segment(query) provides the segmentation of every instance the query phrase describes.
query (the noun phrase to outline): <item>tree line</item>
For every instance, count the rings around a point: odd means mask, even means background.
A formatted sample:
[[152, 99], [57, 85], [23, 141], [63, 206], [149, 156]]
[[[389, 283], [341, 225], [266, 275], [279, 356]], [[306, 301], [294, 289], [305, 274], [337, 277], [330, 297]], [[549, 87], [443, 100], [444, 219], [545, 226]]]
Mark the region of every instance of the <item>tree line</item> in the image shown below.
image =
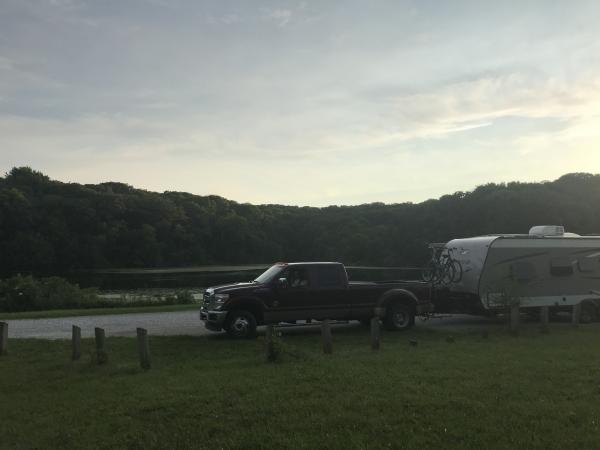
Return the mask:
[[6, 276], [18, 273], [29, 273], [37, 275], [60, 274], [71, 270], [125, 267], [155, 267], [221, 264], [267, 263], [277, 261], [333, 260], [352, 265], [420, 265], [428, 258], [427, 242], [446, 242], [452, 238], [495, 233], [525, 233], [534, 224], [560, 224], [570, 231], [585, 234], [600, 233], [600, 215], [596, 209], [600, 202], [600, 175], [568, 174], [552, 182], [530, 183], [485, 184], [469, 192], [458, 192], [416, 204], [410, 203], [389, 204], [375, 203], [356, 206], [304, 207], [242, 204], [213, 195], [201, 196], [180, 192], [154, 193], [121, 183], [81, 184], [60, 182], [28, 167], [17, 167], [0, 179], [0, 275]]

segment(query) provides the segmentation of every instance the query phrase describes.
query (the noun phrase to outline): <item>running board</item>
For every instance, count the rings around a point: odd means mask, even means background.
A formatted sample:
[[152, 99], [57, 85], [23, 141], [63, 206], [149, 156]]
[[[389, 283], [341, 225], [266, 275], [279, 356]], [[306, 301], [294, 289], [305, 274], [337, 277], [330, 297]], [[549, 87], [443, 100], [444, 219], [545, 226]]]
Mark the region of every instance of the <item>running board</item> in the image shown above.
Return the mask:
[[[275, 324], [275, 327], [280, 328], [286, 328], [303, 327], [310, 326], [319, 325], [323, 322], [314, 320], [310, 322], [307, 322], [303, 321], [300, 323], [293, 323], [295, 324], [290, 323], [280, 322], [279, 324]], [[332, 325], [344, 324], [348, 324], [350, 322], [347, 320], [345, 321], [330, 321], [329, 323]]]

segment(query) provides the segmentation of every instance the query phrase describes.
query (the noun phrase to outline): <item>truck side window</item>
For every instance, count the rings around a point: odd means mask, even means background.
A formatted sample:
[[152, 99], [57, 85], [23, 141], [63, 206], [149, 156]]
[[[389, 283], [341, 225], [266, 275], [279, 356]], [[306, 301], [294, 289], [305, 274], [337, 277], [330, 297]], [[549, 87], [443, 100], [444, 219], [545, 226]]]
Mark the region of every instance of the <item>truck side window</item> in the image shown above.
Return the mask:
[[566, 258], [555, 258], [551, 260], [551, 274], [554, 276], [568, 276], [573, 275], [574, 271], [572, 261]]
[[305, 287], [309, 287], [309, 276], [307, 268], [297, 267], [298, 268], [291, 267], [287, 276], [289, 286], [292, 288]]
[[317, 282], [318, 286], [323, 287], [338, 287], [342, 285], [341, 273], [337, 266], [321, 266], [323, 267], [318, 267], [316, 271], [317, 275]]
[[511, 274], [511, 278], [517, 281], [529, 281], [535, 278], [536, 274], [535, 267], [532, 263], [525, 261], [519, 261], [514, 263], [510, 265]]

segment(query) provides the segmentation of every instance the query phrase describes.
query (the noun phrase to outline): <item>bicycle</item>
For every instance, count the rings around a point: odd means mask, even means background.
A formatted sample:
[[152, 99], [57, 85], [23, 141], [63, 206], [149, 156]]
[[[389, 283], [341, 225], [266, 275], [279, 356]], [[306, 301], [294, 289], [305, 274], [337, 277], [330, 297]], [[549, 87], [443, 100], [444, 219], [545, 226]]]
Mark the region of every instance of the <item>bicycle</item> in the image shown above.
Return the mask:
[[434, 284], [438, 284], [447, 285], [451, 283], [457, 283], [461, 281], [463, 273], [462, 267], [459, 261], [452, 258], [452, 248], [446, 248], [444, 244], [430, 244], [429, 247], [432, 251], [432, 256], [426, 268], [423, 269], [422, 274], [423, 281], [430, 282]]

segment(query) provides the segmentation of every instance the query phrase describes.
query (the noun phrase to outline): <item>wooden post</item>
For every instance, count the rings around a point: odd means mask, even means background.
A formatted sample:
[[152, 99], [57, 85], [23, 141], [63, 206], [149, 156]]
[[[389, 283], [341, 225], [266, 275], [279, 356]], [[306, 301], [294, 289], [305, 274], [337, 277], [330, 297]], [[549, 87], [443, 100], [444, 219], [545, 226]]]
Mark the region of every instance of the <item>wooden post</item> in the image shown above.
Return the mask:
[[97, 364], [100, 365], [107, 363], [108, 357], [105, 348], [105, 333], [104, 329], [96, 327], [95, 330], [96, 354], [97, 360]]
[[8, 323], [4, 322], [0, 322], [0, 355], [3, 355], [7, 353], [8, 337]]
[[277, 354], [276, 352], [274, 340], [275, 336], [275, 328], [273, 324], [268, 324], [265, 331], [265, 350], [266, 360], [269, 362], [275, 362], [277, 358]]
[[380, 349], [380, 339], [381, 331], [380, 322], [378, 317], [373, 317], [370, 322], [371, 340], [371, 346], [372, 350], [377, 351]]
[[545, 307], [541, 307], [540, 313], [541, 331], [543, 333], [549, 333], [549, 307], [547, 306], [543, 306]]
[[136, 328], [137, 336], [137, 340], [140, 363], [141, 368], [145, 370], [149, 370], [151, 368], [151, 364], [149, 346], [148, 334], [146, 329], [142, 328]]
[[81, 328], [77, 326], [73, 325], [72, 328], [72, 360], [75, 361], [80, 359], [81, 355]]
[[576, 303], [578, 304], [573, 305], [572, 312], [572, 325], [577, 328], [580, 322], [581, 312], [581, 303]]
[[519, 304], [512, 304], [510, 307], [510, 331], [513, 335], [517, 335], [519, 331], [519, 325], [520, 313]]
[[321, 328], [323, 351], [326, 354], [332, 354], [332, 339], [331, 326], [328, 319], [324, 319], [322, 322]]

